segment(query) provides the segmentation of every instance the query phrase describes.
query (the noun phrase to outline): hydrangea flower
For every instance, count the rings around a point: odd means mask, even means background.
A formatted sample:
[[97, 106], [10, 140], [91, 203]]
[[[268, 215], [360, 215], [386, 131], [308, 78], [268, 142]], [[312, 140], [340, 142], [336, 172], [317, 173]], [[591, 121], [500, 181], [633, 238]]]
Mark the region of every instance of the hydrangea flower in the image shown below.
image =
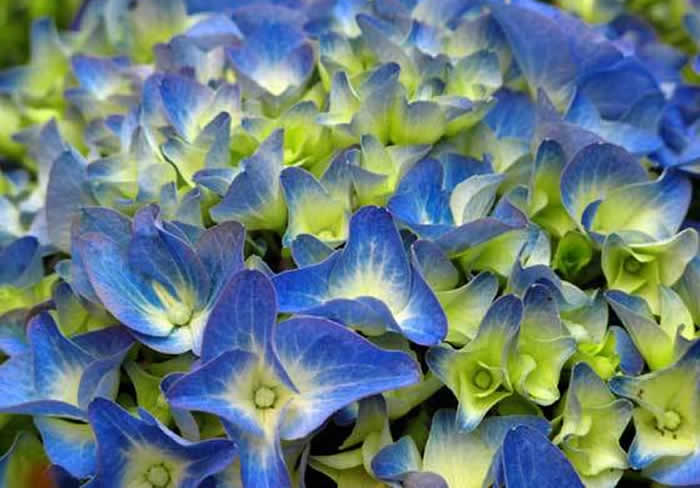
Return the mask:
[[453, 392], [460, 402], [457, 417], [461, 429], [470, 431], [476, 428], [489, 410], [499, 402], [513, 394], [514, 387], [509, 372], [509, 364], [514, 358], [516, 343], [523, 312], [522, 302], [511, 294], [500, 298], [493, 303], [486, 314], [474, 339], [461, 349], [455, 350], [447, 345], [434, 348], [429, 351], [427, 361], [430, 368]]
[[617, 376], [610, 382], [611, 389], [617, 394], [633, 400], [636, 404], [633, 414], [636, 435], [628, 454], [629, 464], [636, 469], [644, 469], [647, 476], [659, 482], [674, 485], [685, 485], [696, 482], [700, 466], [698, 455], [697, 412], [700, 388], [697, 387], [699, 380], [700, 343], [696, 342], [676, 363], [664, 369], [636, 377]]
[[615, 398], [606, 385], [586, 363], [581, 362], [575, 365], [572, 372], [571, 383], [561, 410], [562, 426], [553, 442], [560, 445], [587, 486], [615, 486], [628, 466], [626, 455], [619, 442], [621, 436], [632, 416], [633, 405], [628, 400]]
[[279, 297], [280, 312], [299, 313], [330, 318], [375, 334], [392, 331], [401, 333], [414, 342], [427, 345], [436, 344], [445, 336], [447, 326], [444, 314], [436, 298], [421, 275], [411, 263], [391, 215], [386, 210], [369, 206], [361, 209], [351, 219], [348, 240], [344, 248], [333, 253], [320, 263], [279, 274], [272, 279]]
[[173, 353], [181, 353], [191, 350], [200, 354], [203, 330], [210, 312], [230, 275], [243, 268], [244, 229], [235, 222], [222, 224], [200, 234], [193, 241], [181, 227], [161, 220], [158, 206], [148, 206], [139, 211], [132, 220], [115, 212], [109, 212], [93, 222], [86, 220], [83, 232], [76, 236], [76, 254], [80, 256], [77, 269], [73, 269], [73, 277], [82, 279], [81, 285], [87, 288], [86, 298], [95, 297], [116, 317], [129, 327], [140, 340], [158, 350]]
[[27, 331], [28, 345], [27, 350], [12, 356], [0, 366], [0, 380], [6, 393], [0, 400], [0, 411], [33, 415], [51, 415], [85, 420], [88, 406], [95, 397], [115, 395], [119, 380], [118, 369], [134, 340], [122, 328], [116, 327], [68, 338], [61, 334], [51, 316], [44, 312], [32, 319]]
[[202, 351], [202, 365], [174, 382], [166, 392], [166, 396], [175, 407], [214, 413], [222, 419], [229, 434], [239, 445], [241, 460], [241, 478], [246, 486], [292, 486], [281, 453], [280, 440], [302, 439], [321, 425], [331, 414], [355, 400], [382, 391], [409, 385], [418, 381], [417, 367], [413, 359], [401, 352], [384, 351], [339, 325], [321, 318], [299, 317], [276, 324], [277, 307], [275, 290], [270, 280], [258, 271], [242, 271], [227, 285], [212, 314], [205, 332]]
[[172, 487], [197, 487], [208, 476], [221, 470], [231, 462], [236, 454], [236, 449], [231, 441], [223, 439], [214, 439], [196, 443], [187, 442], [169, 431], [145, 411], [140, 411], [141, 418], [133, 417], [119, 406], [106, 399], [97, 399], [91, 404], [88, 415], [97, 439], [97, 464], [95, 477], [86, 485], [92, 488], [116, 486], [153, 487], [165, 488]]

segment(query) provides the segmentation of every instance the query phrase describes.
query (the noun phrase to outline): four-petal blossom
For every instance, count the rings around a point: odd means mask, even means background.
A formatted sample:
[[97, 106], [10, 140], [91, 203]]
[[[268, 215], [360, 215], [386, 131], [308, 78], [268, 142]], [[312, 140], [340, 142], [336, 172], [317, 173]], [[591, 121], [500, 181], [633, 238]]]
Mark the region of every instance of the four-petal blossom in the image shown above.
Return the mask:
[[229, 282], [212, 313], [204, 337], [202, 352], [202, 365], [174, 382], [165, 394], [174, 407], [209, 412], [219, 416], [240, 450], [242, 483], [246, 487], [291, 487], [288, 471], [283, 459], [280, 440], [302, 439], [319, 427], [336, 411], [356, 400], [377, 393], [410, 385], [419, 382], [419, 371], [416, 362], [403, 352], [382, 350], [348, 329], [322, 318], [294, 317], [277, 324], [277, 301], [275, 291], [269, 279], [259, 272], [246, 270], [239, 273]]

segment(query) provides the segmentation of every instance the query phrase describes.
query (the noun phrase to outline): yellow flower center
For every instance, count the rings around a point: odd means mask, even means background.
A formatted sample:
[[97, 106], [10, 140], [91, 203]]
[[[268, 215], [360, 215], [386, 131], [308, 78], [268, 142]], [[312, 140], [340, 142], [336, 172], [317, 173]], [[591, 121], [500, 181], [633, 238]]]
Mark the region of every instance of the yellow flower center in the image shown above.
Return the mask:
[[493, 377], [490, 371], [484, 368], [480, 368], [474, 375], [472, 380], [474, 385], [478, 388], [482, 390], [486, 390], [491, 387], [493, 381]]
[[669, 431], [675, 431], [680, 427], [682, 420], [681, 416], [677, 412], [672, 410], [669, 410], [664, 412], [662, 420], [662, 428]]
[[638, 273], [641, 269], [641, 263], [635, 259], [636, 258], [630, 256], [625, 260], [624, 265], [624, 269], [628, 272], [634, 274]]
[[153, 287], [154, 290], [166, 311], [168, 321], [177, 327], [188, 325], [192, 319], [193, 313], [192, 307], [187, 303], [173, 296], [164, 286], [157, 282], [153, 282]]
[[277, 395], [274, 389], [270, 388], [266, 386], [261, 386], [256, 390], [255, 395], [254, 401], [257, 408], [262, 409], [268, 409], [273, 407], [277, 399]]

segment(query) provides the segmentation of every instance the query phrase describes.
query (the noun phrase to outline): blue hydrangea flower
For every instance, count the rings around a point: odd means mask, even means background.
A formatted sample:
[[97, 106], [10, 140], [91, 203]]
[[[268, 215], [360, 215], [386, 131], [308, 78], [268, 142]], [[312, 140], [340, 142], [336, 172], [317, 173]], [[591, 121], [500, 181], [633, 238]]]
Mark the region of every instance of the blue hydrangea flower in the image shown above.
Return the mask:
[[214, 310], [205, 332], [202, 353], [202, 365], [176, 381], [165, 393], [174, 407], [211, 412], [221, 417], [231, 437], [238, 443], [241, 459], [241, 477], [244, 486], [291, 486], [287, 469], [282, 458], [280, 440], [302, 439], [321, 425], [335, 411], [362, 397], [415, 383], [419, 380], [416, 362], [404, 353], [382, 350], [342, 326], [320, 318], [298, 317], [276, 324], [277, 309], [275, 292], [268, 278], [258, 271], [242, 271], [228, 284]]
[[23, 414], [61, 416], [80, 420], [85, 418], [89, 403], [96, 397], [115, 395], [119, 381], [119, 367], [134, 341], [123, 328], [115, 327], [69, 338], [63, 336], [48, 313], [43, 312], [31, 320], [27, 330], [28, 348], [26, 352], [13, 356], [0, 366], [0, 383], [6, 393], [0, 399], [0, 411]]
[[283, 130], [277, 130], [270, 135], [260, 146], [252, 157], [243, 160], [240, 164], [240, 170], [234, 177], [221, 202], [211, 208], [210, 213], [213, 219], [218, 222], [230, 220], [235, 220], [245, 225], [248, 230], [267, 229], [283, 233], [287, 220], [287, 211], [280, 181], [280, 176], [283, 166], [283, 146], [284, 134]]
[[88, 415], [97, 440], [97, 464], [95, 477], [85, 486], [92, 488], [102, 488], [130, 486], [137, 488], [168, 487], [195, 488], [207, 477], [220, 471], [233, 461], [237, 450], [231, 441], [223, 439], [213, 439], [197, 443], [187, 442], [171, 432], [144, 410], [139, 411], [140, 418], [135, 418], [115, 403], [105, 399], [98, 398], [91, 403]]
[[422, 238], [433, 240], [450, 257], [460, 257], [463, 265], [500, 271], [510, 269], [512, 262], [508, 257], [518, 252], [524, 243], [527, 218], [504, 197], [494, 206], [498, 191], [505, 179], [503, 175], [492, 172], [488, 164], [456, 156], [448, 155], [444, 164], [434, 159], [425, 159], [414, 166], [401, 181], [394, 195], [388, 202], [388, 208], [401, 222]]
[[414, 342], [427, 345], [437, 344], [446, 335], [447, 325], [442, 308], [423, 278], [410, 261], [391, 215], [385, 210], [375, 207], [363, 207], [351, 219], [348, 241], [343, 249], [332, 253], [329, 257], [317, 264], [282, 273], [272, 278], [279, 297], [280, 312], [297, 313], [326, 317], [376, 335], [388, 330], [401, 333]]
[[203, 330], [213, 306], [230, 275], [243, 268], [244, 229], [236, 222], [228, 222], [190, 236], [182, 226], [161, 220], [158, 206], [147, 206], [138, 212], [132, 221], [116, 212], [104, 210], [97, 214], [85, 213], [82, 232], [75, 236], [76, 244], [73, 259], [73, 279], [78, 281], [75, 285], [86, 297], [95, 299], [130, 329], [134, 335], [154, 349], [171, 353], [181, 353], [191, 350], [200, 354]]
[[245, 92], [250, 95], [260, 97], [268, 104], [270, 110], [278, 109], [301, 95], [303, 89], [311, 76], [315, 63], [315, 53], [311, 44], [294, 20], [295, 13], [288, 9], [276, 8], [270, 5], [260, 11], [258, 7], [254, 9], [242, 9], [234, 14], [234, 19], [245, 36], [242, 44], [228, 48], [228, 55]]
[[236, 85], [222, 84], [215, 90], [188, 77], [173, 75], [164, 75], [160, 81], [160, 95], [164, 112], [174, 131], [162, 145], [163, 156], [173, 163], [185, 180], [191, 184], [195, 173], [204, 168], [227, 166], [232, 127], [235, 127], [240, 119], [240, 90]]

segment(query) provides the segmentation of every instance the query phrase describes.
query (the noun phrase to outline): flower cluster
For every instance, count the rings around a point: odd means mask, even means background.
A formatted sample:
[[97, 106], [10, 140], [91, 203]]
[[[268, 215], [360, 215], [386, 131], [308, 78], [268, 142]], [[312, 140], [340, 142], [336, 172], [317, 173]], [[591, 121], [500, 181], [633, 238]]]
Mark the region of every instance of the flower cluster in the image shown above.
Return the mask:
[[0, 355], [0, 486], [74, 488], [301, 488], [305, 486], [439, 488], [502, 488], [563, 487], [612, 488], [629, 481], [664, 486], [700, 486], [700, 257], [694, 180], [700, 173], [700, 90], [682, 75], [687, 56], [658, 41], [652, 28], [616, 7], [589, 25], [571, 14], [535, 0], [86, 0], [69, 31], [59, 32], [47, 17], [34, 21], [29, 62], [0, 73]]

